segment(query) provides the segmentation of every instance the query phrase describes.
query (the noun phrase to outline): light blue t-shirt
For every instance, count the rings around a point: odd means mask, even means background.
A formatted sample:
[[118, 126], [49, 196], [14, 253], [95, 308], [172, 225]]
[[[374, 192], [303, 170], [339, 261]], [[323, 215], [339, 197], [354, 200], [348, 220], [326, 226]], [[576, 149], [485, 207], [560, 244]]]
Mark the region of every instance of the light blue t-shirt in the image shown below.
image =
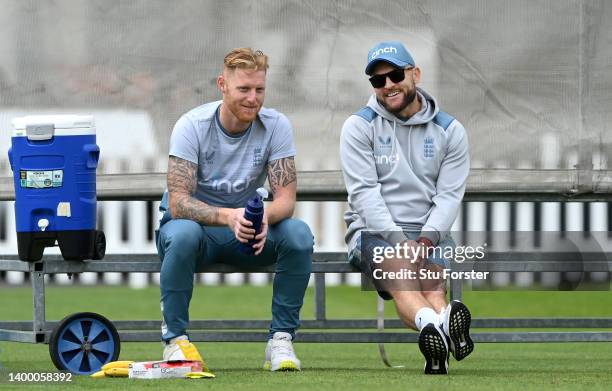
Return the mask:
[[195, 108], [185, 114], [177, 121], [171, 136], [169, 154], [198, 164], [198, 183], [195, 197], [207, 204], [222, 207], [244, 207], [248, 199], [256, 194], [255, 190], [263, 185], [267, 176], [267, 163], [278, 159], [295, 156], [295, 147], [292, 134], [292, 127], [287, 117], [273, 109], [262, 108], [256, 119], [245, 132], [237, 136], [229, 135], [220, 124], [218, 112], [222, 101], [216, 101]]

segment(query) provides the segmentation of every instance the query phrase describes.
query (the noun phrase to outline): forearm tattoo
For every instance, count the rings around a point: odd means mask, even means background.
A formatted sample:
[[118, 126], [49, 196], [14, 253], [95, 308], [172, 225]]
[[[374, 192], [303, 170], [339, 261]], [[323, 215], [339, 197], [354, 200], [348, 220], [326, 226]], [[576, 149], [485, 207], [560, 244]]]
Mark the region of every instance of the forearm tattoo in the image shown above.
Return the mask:
[[175, 218], [189, 219], [205, 225], [212, 225], [217, 223], [219, 211], [217, 207], [212, 206], [200, 201], [193, 197], [196, 191], [197, 183], [197, 175], [198, 165], [191, 162], [174, 156], [170, 156], [168, 165], [167, 184], [171, 202], [170, 206], [172, 215]]
[[269, 184], [273, 193], [276, 193], [277, 189], [285, 187], [293, 182], [297, 181], [296, 169], [295, 168], [294, 157], [288, 157], [279, 159], [269, 162], [267, 167]]

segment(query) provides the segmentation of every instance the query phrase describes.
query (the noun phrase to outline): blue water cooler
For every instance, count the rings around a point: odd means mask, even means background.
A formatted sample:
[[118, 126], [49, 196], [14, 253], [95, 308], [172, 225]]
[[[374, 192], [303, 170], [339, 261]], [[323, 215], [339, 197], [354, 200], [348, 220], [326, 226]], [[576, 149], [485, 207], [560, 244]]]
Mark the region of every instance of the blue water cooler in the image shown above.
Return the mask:
[[19, 258], [24, 261], [36, 261], [41, 260], [45, 247], [58, 245], [64, 259], [69, 260], [102, 259], [105, 252], [105, 238], [103, 232], [96, 230], [96, 172], [99, 156], [99, 148], [97, 144], [93, 116], [63, 115], [30, 116], [13, 119], [14, 129], [8, 154], [14, 179], [15, 195], [15, 218]]

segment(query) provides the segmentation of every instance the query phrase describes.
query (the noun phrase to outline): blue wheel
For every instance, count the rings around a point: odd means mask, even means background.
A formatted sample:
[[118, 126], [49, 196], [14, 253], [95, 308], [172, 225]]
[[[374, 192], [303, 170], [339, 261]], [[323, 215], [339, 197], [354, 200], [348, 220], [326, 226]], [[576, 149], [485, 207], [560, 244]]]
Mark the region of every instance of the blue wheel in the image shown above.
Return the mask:
[[120, 342], [118, 334], [112, 323], [104, 317], [95, 313], [84, 312], [70, 315], [60, 321], [51, 334], [49, 345], [50, 356], [55, 366], [60, 370], [65, 370], [78, 375], [87, 375], [97, 372], [106, 363], [117, 360], [120, 352]]

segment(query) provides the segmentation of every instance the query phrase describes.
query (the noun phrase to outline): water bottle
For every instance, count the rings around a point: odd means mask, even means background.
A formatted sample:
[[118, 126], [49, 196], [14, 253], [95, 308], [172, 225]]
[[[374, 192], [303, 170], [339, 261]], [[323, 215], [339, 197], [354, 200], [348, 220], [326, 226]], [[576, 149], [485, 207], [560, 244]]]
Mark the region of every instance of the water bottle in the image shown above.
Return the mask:
[[[244, 218], [252, 222], [252, 227], [256, 231], [255, 235], [257, 235], [261, 232], [261, 228], [264, 212], [263, 198], [264, 199], [268, 197], [268, 191], [262, 187], [256, 190], [257, 195], [247, 201], [247, 205], [245, 207]], [[239, 243], [239, 249], [242, 253], [250, 255], [254, 254], [254, 250], [252, 246], [256, 243], [255, 239], [251, 239], [246, 243]]]

